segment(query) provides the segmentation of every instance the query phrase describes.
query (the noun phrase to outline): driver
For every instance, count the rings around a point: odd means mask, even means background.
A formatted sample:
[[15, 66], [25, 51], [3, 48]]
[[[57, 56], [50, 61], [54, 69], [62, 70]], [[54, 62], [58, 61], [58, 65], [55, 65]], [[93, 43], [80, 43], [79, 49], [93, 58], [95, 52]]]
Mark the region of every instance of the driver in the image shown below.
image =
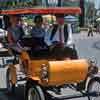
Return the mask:
[[45, 41], [45, 36], [46, 32], [44, 28], [42, 27], [43, 21], [43, 19], [41, 15], [36, 15], [34, 19], [34, 24], [36, 25], [33, 26], [31, 31], [32, 37], [33, 42], [32, 49], [34, 52], [33, 51], [32, 55], [37, 56], [47, 56], [48, 54], [48, 47]]
[[17, 53], [21, 53], [22, 50], [20, 45], [18, 41], [21, 39], [24, 33], [23, 29], [22, 28], [19, 24], [19, 16], [15, 15], [10, 15], [9, 18], [10, 25], [9, 26], [7, 29], [8, 33], [7, 35], [7, 39], [9, 44], [9, 47], [13, 49], [12, 50], [16, 51]]
[[44, 40], [44, 39], [46, 32], [42, 27], [43, 21], [43, 19], [41, 15], [36, 15], [34, 19], [34, 21], [35, 25], [33, 27], [31, 31], [34, 44], [35, 44], [35, 47], [33, 48], [45, 48], [43, 47], [47, 46]]

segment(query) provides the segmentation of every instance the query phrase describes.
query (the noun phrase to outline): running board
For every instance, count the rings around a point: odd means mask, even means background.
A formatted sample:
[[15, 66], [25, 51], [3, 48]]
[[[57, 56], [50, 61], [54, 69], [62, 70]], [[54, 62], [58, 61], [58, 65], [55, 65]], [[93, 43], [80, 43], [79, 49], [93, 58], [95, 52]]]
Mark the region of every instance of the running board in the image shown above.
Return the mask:
[[71, 99], [79, 98], [84, 97], [89, 97], [90, 96], [95, 97], [100, 96], [100, 93], [95, 92], [87, 93], [89, 92], [82, 94], [78, 94], [65, 96], [55, 96], [57, 97], [52, 96], [52, 100], [58, 100]]

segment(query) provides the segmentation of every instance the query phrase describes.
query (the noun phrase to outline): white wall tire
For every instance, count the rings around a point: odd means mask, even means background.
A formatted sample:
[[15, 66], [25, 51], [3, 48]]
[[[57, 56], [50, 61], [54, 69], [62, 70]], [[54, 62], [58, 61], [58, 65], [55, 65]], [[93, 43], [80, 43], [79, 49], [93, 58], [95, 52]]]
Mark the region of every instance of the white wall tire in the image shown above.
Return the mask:
[[27, 100], [46, 100], [45, 97], [45, 96], [43, 91], [39, 85], [34, 85], [30, 87], [27, 91]]
[[[98, 77], [94, 77], [94, 78], [90, 80], [87, 87], [87, 91], [90, 92], [95, 92], [93, 91], [98, 92], [100, 93], [100, 78]], [[100, 100], [100, 96], [96, 97], [89, 96], [88, 99], [89, 100]]]

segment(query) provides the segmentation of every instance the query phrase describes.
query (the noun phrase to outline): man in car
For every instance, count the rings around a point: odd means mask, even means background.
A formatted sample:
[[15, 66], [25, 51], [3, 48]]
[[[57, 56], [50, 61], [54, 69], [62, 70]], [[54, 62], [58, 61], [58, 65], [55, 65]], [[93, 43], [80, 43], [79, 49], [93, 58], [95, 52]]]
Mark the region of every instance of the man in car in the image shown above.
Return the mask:
[[32, 55], [37, 56], [43, 56], [47, 55], [48, 51], [48, 47], [46, 43], [45, 42], [45, 38], [46, 32], [44, 28], [42, 27], [43, 21], [43, 19], [41, 15], [36, 15], [34, 19], [34, 23], [35, 25], [33, 27], [31, 31], [33, 42], [33, 47], [34, 53], [33, 51], [34, 54]]
[[38, 16], [35, 16], [34, 20], [34, 24], [35, 24], [32, 29], [31, 31], [33, 40], [37, 46], [39, 46], [44, 47], [45, 45], [44, 36], [45, 38], [45, 31], [42, 27], [43, 21], [43, 19], [41, 15], [36, 15]]

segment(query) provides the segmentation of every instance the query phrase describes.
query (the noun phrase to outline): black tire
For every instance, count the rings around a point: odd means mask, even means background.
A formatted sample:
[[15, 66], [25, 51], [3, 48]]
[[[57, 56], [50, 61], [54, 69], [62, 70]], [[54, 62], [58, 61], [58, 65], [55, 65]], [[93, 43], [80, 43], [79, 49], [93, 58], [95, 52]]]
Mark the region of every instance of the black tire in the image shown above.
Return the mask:
[[42, 89], [39, 85], [35, 84], [32, 85], [32, 83], [28, 89], [27, 87], [26, 94], [27, 92], [25, 100], [46, 100], [46, 98]]
[[15, 92], [15, 84], [12, 84], [11, 82], [11, 78], [10, 69], [8, 69], [6, 75], [6, 80], [7, 92], [10, 93], [14, 94]]
[[[91, 79], [88, 84], [87, 89], [88, 92], [95, 92], [95, 91], [100, 93], [100, 78], [99, 77], [95, 77]], [[100, 100], [100, 96], [96, 97], [88, 96], [88, 100]], [[99, 89], [99, 90], [98, 91], [98, 89]]]
[[65, 54], [67, 54], [70, 59], [78, 59], [78, 54], [76, 49], [74, 48], [72, 48], [66, 47], [66, 51]]

